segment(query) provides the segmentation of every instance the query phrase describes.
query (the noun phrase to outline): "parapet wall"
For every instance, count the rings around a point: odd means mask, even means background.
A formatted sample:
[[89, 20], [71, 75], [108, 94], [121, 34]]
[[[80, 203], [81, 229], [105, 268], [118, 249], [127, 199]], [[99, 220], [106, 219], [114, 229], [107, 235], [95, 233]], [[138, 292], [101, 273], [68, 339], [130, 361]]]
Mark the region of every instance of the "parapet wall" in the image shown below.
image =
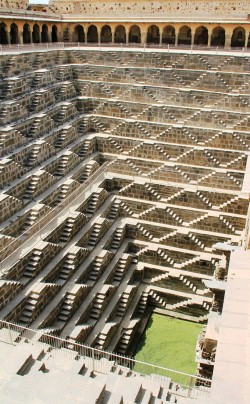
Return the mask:
[[135, 17], [153, 17], [157, 18], [169, 16], [180, 17], [197, 18], [201, 16], [210, 18], [214, 16], [215, 17], [235, 16], [245, 18], [250, 11], [249, 0], [235, 1], [230, 1], [224, 0], [218, 1], [214, 0], [210, 1], [198, 0], [192, 0], [188, 1], [184, 0], [172, 1], [141, 1], [127, 0], [120, 3], [112, 0], [105, 0], [104, 2], [89, 0], [82, 2], [78, 0], [71, 0], [70, 2], [67, 0], [51, 0], [49, 4], [54, 6], [58, 12], [69, 14], [83, 13], [88, 16], [94, 16], [99, 17], [105, 15], [111, 17], [127, 15], [131, 17], [131, 13]]
[[18, 0], [20, 1], [14, 0], [1, 0], [0, 3], [0, 10], [1, 8], [16, 9], [27, 9], [29, 3], [28, 0]]

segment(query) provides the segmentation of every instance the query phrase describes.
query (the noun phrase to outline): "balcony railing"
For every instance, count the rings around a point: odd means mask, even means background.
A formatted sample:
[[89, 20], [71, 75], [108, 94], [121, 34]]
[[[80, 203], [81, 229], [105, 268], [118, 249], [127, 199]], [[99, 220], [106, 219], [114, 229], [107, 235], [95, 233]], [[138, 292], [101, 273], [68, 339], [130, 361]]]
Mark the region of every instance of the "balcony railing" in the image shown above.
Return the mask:
[[19, 53], [29, 51], [37, 51], [50, 49], [51, 50], [57, 50], [77, 48], [91, 48], [96, 49], [111, 48], [115, 48], [118, 50], [124, 50], [136, 48], [141, 49], [151, 49], [164, 50], [168, 52], [174, 51], [195, 52], [202, 52], [211, 54], [224, 53], [232, 53], [242, 55], [246, 54], [250, 54], [250, 48], [238, 47], [229, 47], [193, 45], [184, 45], [184, 44], [175, 46], [174, 44], [153, 44], [131, 43], [97, 43], [75, 42], [51, 42], [47, 43], [41, 43], [19, 44], [0, 45], [0, 54]]

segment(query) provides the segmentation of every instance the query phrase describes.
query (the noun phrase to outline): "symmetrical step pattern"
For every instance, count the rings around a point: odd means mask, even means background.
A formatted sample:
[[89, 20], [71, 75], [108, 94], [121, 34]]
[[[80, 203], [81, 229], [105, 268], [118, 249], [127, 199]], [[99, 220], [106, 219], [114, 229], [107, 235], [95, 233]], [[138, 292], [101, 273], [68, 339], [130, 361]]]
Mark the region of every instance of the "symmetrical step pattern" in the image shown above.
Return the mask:
[[[198, 322], [205, 322], [212, 303], [212, 295], [204, 283], [212, 278], [221, 254], [212, 247], [217, 243], [240, 245], [243, 241], [249, 202], [248, 188], [250, 136], [249, 106], [250, 102], [250, 68], [249, 57], [156, 52], [125, 51], [117, 53], [107, 50], [54, 51], [1, 56], [4, 67], [0, 87], [0, 157], [0, 218], [0, 250], [3, 257], [0, 291], [0, 318], [45, 330], [68, 339], [124, 354], [132, 354], [153, 308], [162, 313]], [[151, 395], [146, 402], [158, 402], [157, 396]]]

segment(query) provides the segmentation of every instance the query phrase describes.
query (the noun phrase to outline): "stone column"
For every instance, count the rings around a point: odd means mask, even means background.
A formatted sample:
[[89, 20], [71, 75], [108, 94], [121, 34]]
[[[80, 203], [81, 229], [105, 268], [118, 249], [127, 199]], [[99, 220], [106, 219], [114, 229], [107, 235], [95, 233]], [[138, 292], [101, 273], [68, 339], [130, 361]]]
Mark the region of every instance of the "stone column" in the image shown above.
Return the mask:
[[175, 33], [175, 47], [179, 46], [178, 45], [178, 40], [179, 32], [179, 28], [176, 28]]
[[101, 31], [99, 27], [97, 27], [98, 41], [99, 46], [101, 43]]
[[247, 48], [248, 42], [248, 34], [246, 31], [245, 38], [245, 42], [244, 47]]
[[211, 41], [212, 33], [210, 32], [208, 32], [208, 45], [206, 46], [210, 47], [211, 45]]
[[160, 34], [159, 41], [159, 45], [162, 45], [162, 38], [163, 32], [161, 28], [159, 34]]
[[115, 28], [111, 27], [111, 34], [112, 40], [112, 44], [114, 44], [114, 33], [115, 35], [114, 29]]
[[29, 35], [29, 43], [32, 43], [33, 42], [32, 35], [32, 31], [29, 25], [28, 29]]
[[74, 42], [75, 40], [75, 34], [73, 30], [72, 32], [72, 28], [70, 25], [69, 28], [69, 42]]
[[195, 33], [194, 34], [191, 30], [191, 46], [193, 46], [194, 45]]
[[142, 31], [141, 29], [141, 42], [144, 46], [146, 44], [147, 40], [147, 29], [146, 31], [144, 30]]
[[84, 43], [87, 44], [87, 39], [88, 27], [84, 27], [85, 40]]
[[57, 41], [59, 42], [63, 42], [63, 31], [61, 27], [60, 31], [58, 28], [57, 35]]
[[226, 32], [225, 35], [225, 48], [230, 48], [231, 46], [231, 39], [232, 33]]
[[23, 33], [24, 32], [20, 31], [18, 33], [18, 43], [22, 45], [23, 43]]
[[125, 30], [126, 34], [126, 44], [130, 43], [129, 42], [129, 30], [126, 26]]
[[7, 44], [10, 44], [10, 31], [6, 31]]

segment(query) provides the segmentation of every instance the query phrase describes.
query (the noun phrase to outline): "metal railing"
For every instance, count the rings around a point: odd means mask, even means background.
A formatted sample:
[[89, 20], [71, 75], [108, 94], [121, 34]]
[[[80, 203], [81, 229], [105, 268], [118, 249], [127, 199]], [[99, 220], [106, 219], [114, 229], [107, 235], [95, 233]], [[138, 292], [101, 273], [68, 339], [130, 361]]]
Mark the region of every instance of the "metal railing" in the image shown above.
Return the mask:
[[190, 44], [192, 45], [186, 45], [182, 44], [178, 45], [170, 44], [153, 44], [131, 43], [106, 43], [68, 42], [45, 42], [43, 43], [15, 44], [0, 45], [0, 53], [4, 54], [5, 53], [32, 51], [47, 50], [58, 50], [77, 48], [91, 48], [100, 50], [104, 48], [115, 48], [118, 50], [126, 50], [135, 48], [147, 50], [148, 49], [164, 50], [169, 52], [172, 51], [182, 51], [191, 53], [194, 51], [216, 54], [219, 53], [235, 53], [241, 56], [245, 54], [250, 54], [250, 47], [232, 47], [210, 46], [205, 46]]
[[211, 380], [194, 375], [166, 368], [109, 352], [97, 349], [68, 340], [56, 337], [45, 333], [41, 331], [32, 329], [1, 320], [0, 323], [0, 342], [17, 345], [21, 342], [49, 349], [50, 356], [62, 355], [66, 358], [73, 360], [82, 360], [86, 366], [95, 372], [106, 374], [110, 372], [119, 373], [126, 372], [126, 376], [142, 376], [148, 379], [156, 381], [164, 387], [168, 387], [169, 391], [178, 396], [194, 398], [199, 398], [203, 396], [209, 396], [210, 392]]

